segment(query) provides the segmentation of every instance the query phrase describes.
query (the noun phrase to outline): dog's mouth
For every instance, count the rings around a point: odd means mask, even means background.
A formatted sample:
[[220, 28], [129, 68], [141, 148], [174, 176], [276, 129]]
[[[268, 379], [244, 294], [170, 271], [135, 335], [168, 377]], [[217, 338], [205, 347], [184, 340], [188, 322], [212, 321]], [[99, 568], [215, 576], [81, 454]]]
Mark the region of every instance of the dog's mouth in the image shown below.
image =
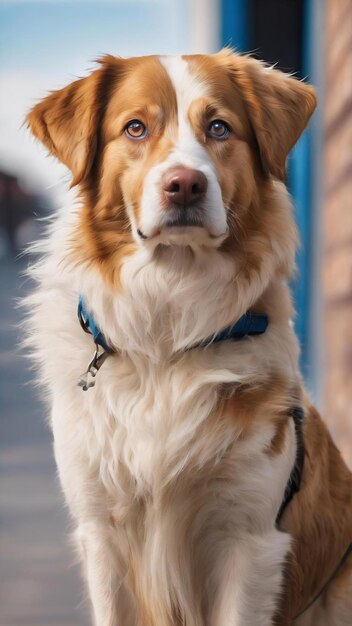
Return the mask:
[[150, 243], [152, 247], [159, 244], [175, 246], [203, 246], [207, 247], [218, 248], [227, 237], [229, 232], [227, 223], [224, 230], [219, 228], [218, 224], [209, 219], [209, 213], [205, 207], [199, 204], [195, 204], [188, 206], [182, 206], [174, 205], [165, 210], [158, 224], [153, 228], [144, 230], [142, 225], [137, 231], [139, 239], [145, 241], [146, 245]]
[[209, 245], [216, 248], [220, 246], [223, 241], [228, 237], [228, 228], [225, 232], [218, 235], [212, 233], [202, 225], [199, 225], [194, 223], [185, 225], [181, 223], [173, 223], [163, 227], [151, 235], [147, 235], [139, 229], [137, 231], [139, 238], [147, 243], [150, 241], [154, 244], [177, 245], [201, 245]]
[[139, 237], [144, 240], [151, 239], [164, 233], [172, 232], [175, 236], [178, 232], [183, 234], [190, 230], [199, 229], [204, 230], [204, 232], [208, 232], [209, 237], [214, 237], [214, 235], [208, 231], [205, 218], [205, 210], [200, 207], [175, 207], [170, 211], [168, 211], [161, 223], [151, 234], [147, 234], [140, 229], [137, 230]]
[[185, 227], [189, 228], [196, 227], [204, 228], [204, 212], [200, 209], [178, 209], [173, 211], [171, 216], [164, 222], [162, 228], [170, 228]]

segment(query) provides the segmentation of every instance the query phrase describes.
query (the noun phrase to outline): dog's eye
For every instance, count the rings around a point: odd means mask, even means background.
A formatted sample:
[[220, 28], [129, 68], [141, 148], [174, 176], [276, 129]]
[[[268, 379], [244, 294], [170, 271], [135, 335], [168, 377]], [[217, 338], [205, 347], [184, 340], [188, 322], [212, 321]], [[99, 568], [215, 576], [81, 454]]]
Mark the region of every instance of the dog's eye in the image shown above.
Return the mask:
[[143, 139], [147, 134], [147, 129], [143, 123], [138, 120], [131, 120], [133, 121], [129, 122], [125, 128], [125, 132], [127, 136], [133, 139]]
[[213, 138], [220, 139], [225, 139], [229, 136], [230, 132], [230, 128], [229, 127], [224, 121], [220, 120], [214, 120], [209, 124], [207, 132], [208, 136]]

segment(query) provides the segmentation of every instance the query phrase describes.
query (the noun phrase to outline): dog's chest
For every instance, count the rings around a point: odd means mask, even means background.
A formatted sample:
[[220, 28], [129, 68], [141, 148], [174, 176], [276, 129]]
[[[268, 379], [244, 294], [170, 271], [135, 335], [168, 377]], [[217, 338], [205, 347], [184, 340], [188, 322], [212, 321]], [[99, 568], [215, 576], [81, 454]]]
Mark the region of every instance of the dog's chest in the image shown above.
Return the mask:
[[[206, 461], [206, 454], [210, 457], [222, 453], [227, 444], [225, 432], [214, 444], [204, 441], [211, 429], [211, 421], [218, 404], [218, 391], [216, 385], [207, 384], [205, 372], [199, 368], [196, 372], [193, 365], [185, 359], [178, 363], [159, 365], [150, 364], [147, 360], [132, 361], [128, 359], [113, 358], [104, 365], [105, 370], [100, 372], [94, 395], [90, 400], [90, 411], [94, 426], [98, 433], [97, 439], [100, 443], [99, 455], [102, 463], [116, 463], [116, 472], [112, 474], [118, 478], [118, 465], [124, 466], [135, 481], [138, 489], [151, 491], [163, 483], [167, 483], [196, 458], [198, 464]], [[203, 454], [201, 449], [200, 440], [203, 436]]]
[[[110, 516], [114, 521], [114, 541], [118, 542], [123, 570], [132, 559], [141, 604], [147, 603], [155, 611], [162, 596], [166, 604], [175, 596], [180, 605], [185, 606], [189, 589], [193, 588], [195, 601], [188, 615], [200, 610], [203, 587], [215, 588], [220, 584], [221, 561], [225, 543], [232, 549], [239, 537], [254, 533], [269, 532], [272, 527], [291, 464], [290, 454], [274, 460], [265, 452], [273, 435], [272, 425], [263, 426], [247, 438], [240, 437], [235, 414], [230, 421], [219, 413], [219, 385], [209, 383], [204, 371], [195, 369], [186, 361], [160, 368], [116, 360], [109, 363], [91, 396], [91, 409], [97, 443], [96, 455], [100, 480], [109, 497]], [[136, 583], [133, 579], [129, 583], [133, 589]], [[178, 570], [179, 554], [183, 559]], [[209, 601], [215, 591], [209, 591]]]
[[[191, 488], [199, 488], [205, 480], [209, 486], [213, 477], [215, 485], [221, 482], [226, 497], [236, 499], [236, 491], [247, 493], [247, 502], [249, 509], [265, 491], [271, 491], [277, 481], [284, 482], [291, 465], [291, 454], [273, 462], [267, 451], [274, 433], [273, 424], [259, 425], [246, 439], [242, 435], [243, 424], [232, 411], [230, 415], [220, 409], [221, 401], [218, 383], [209, 382], [209, 371], [195, 364], [194, 360], [183, 359], [179, 362], [158, 366], [149, 363], [145, 360], [137, 361], [113, 359], [105, 363], [89, 402], [89, 408], [95, 446], [95, 465], [99, 467], [99, 476], [110, 496], [114, 499], [120, 491], [130, 490], [133, 481], [133, 496], [144, 497], [161, 493], [184, 480]], [[281, 471], [276, 475], [278, 463]]]

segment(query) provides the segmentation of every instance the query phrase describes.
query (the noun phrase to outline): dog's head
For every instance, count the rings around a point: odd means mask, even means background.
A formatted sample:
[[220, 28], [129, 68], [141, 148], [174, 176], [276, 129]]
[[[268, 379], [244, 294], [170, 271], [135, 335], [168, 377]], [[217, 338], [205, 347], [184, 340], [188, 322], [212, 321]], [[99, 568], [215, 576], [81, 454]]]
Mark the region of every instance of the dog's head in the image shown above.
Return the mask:
[[99, 68], [91, 74], [50, 95], [34, 107], [27, 117], [30, 128], [52, 153], [70, 169], [73, 176], [72, 185], [79, 185], [83, 199], [81, 226], [87, 254], [103, 259], [125, 255], [140, 246], [155, 248], [160, 244], [209, 247], [223, 249], [234, 239], [239, 240], [249, 220], [254, 224], [260, 218], [252, 212], [267, 185], [273, 185], [273, 179], [284, 180], [287, 155], [305, 127], [315, 107], [316, 99], [312, 88], [253, 59], [225, 50], [213, 56], [151, 57], [124, 59], [107, 56], [101, 60]]

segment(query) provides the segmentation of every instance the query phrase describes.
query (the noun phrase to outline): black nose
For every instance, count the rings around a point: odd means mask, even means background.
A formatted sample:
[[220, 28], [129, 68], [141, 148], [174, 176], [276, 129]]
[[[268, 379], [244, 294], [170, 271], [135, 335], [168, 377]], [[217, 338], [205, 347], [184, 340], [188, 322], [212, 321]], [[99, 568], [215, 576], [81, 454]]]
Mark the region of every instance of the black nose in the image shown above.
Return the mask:
[[201, 171], [182, 167], [176, 167], [167, 171], [164, 175], [162, 181], [162, 188], [168, 205], [176, 204], [182, 206], [188, 206], [197, 202], [203, 198], [207, 190], [208, 182], [206, 177]]

